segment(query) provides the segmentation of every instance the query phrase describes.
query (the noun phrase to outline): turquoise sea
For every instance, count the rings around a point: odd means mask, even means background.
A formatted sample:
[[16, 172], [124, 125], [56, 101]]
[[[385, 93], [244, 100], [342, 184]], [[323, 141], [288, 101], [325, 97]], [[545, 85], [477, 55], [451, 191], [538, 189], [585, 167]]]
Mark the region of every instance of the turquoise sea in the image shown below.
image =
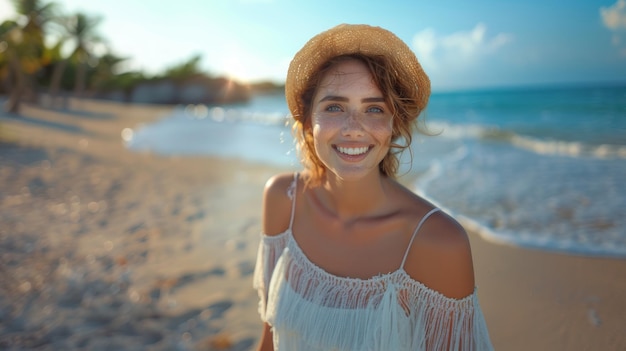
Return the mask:
[[[415, 135], [412, 154], [404, 153], [401, 173], [411, 172], [421, 175], [413, 190], [427, 197], [490, 240], [521, 246], [577, 254], [626, 258], [626, 85], [547, 86], [433, 93], [425, 115], [426, 128], [435, 136]], [[136, 130], [127, 147], [139, 151], [147, 150], [167, 155], [216, 155], [224, 157], [236, 157], [258, 162], [299, 167], [288, 120], [288, 110], [283, 95], [258, 96], [247, 104], [224, 106], [181, 106], [169, 117]]]

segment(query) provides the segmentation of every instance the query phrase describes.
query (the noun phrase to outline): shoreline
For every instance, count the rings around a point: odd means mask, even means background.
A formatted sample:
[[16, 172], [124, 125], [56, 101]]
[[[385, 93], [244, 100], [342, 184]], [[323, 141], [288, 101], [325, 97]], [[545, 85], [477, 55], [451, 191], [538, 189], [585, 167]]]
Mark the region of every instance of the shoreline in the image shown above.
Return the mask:
[[[446, 203], [445, 207], [468, 228], [497, 243], [508, 243], [531, 249], [545, 249], [573, 254], [626, 259], [626, 243], [622, 239], [626, 226], [616, 210], [621, 208], [623, 193], [618, 186], [620, 176], [626, 164], [620, 159], [611, 160], [609, 156], [620, 152], [620, 147], [606, 149], [604, 145], [596, 145], [603, 155], [587, 159], [584, 155], [592, 145], [584, 146], [582, 140], [572, 142], [580, 147], [577, 154], [546, 153], [513, 140], [529, 138], [505, 128], [492, 130], [486, 125], [476, 125], [465, 132], [461, 124], [433, 121], [434, 128], [442, 132], [433, 138], [416, 132], [412, 152], [401, 156], [401, 174], [405, 178], [417, 176], [416, 184], [405, 183], [410, 189], [436, 203]], [[128, 147], [133, 151], [149, 150], [164, 157], [180, 157], [201, 155], [227, 157], [240, 157], [253, 162], [261, 162], [280, 167], [298, 164], [289, 129], [284, 123], [265, 123], [272, 119], [273, 114], [266, 111], [277, 111], [284, 105], [278, 95], [270, 100], [257, 99], [251, 106], [233, 106], [226, 115], [223, 108], [210, 109], [179, 108], [170, 118], [148, 125], [136, 132]], [[540, 138], [534, 141], [542, 145], [547, 143], [563, 151], [570, 142]], [[452, 135], [461, 134], [454, 137], [445, 135], [448, 127]], [[496, 138], [498, 142], [492, 143], [490, 138]]]
[[[0, 291], [0, 347], [50, 349], [129, 349], [250, 350], [256, 343], [263, 325], [257, 314], [257, 297], [251, 282], [259, 237], [261, 196], [265, 180], [274, 173], [291, 169], [215, 157], [169, 157], [131, 151], [124, 146], [120, 131], [163, 118], [174, 106], [127, 105], [89, 100], [70, 100], [69, 110], [51, 110], [25, 105], [21, 117], [0, 117], [1, 131], [14, 141], [0, 145], [0, 277], [8, 283]], [[622, 298], [626, 292], [626, 259], [577, 256], [492, 243], [467, 227], [472, 247], [479, 297], [495, 350], [609, 350], [626, 348], [626, 301]]]

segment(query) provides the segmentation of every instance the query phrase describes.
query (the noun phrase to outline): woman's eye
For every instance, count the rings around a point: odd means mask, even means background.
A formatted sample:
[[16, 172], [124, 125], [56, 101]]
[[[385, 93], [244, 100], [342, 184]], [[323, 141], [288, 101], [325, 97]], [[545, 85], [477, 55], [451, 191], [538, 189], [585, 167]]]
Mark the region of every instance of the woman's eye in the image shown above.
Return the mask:
[[383, 113], [384, 112], [382, 108], [376, 106], [372, 106], [367, 109], [367, 112], [379, 113]]
[[340, 112], [343, 110], [337, 105], [330, 105], [325, 108], [325, 111], [330, 112]]

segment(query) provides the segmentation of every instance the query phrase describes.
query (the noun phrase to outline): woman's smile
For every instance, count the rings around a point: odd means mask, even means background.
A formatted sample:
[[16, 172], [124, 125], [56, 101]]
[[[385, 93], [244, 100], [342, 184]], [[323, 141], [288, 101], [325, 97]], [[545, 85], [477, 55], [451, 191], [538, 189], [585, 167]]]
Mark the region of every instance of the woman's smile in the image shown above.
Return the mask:
[[352, 162], [359, 161], [365, 158], [369, 152], [374, 146], [369, 146], [353, 147], [333, 145], [333, 147], [343, 159], [347, 160]]

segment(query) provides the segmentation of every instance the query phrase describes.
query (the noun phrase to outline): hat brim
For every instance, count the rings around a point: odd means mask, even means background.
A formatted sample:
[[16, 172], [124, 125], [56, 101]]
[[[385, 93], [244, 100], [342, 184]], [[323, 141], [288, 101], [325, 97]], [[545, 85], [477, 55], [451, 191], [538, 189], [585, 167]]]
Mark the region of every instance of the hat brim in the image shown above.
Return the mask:
[[359, 54], [370, 56], [386, 56], [389, 60], [395, 75], [410, 89], [404, 92], [407, 96], [402, 97], [415, 99], [421, 112], [426, 106], [430, 93], [430, 81], [414, 53], [404, 42], [391, 32], [382, 28], [366, 25], [358, 25], [342, 24], [318, 34], [308, 41], [296, 54], [290, 64], [286, 80], [285, 88], [287, 104], [294, 119], [302, 122], [303, 116], [304, 102], [302, 96], [310, 78], [322, 65], [332, 58], [344, 55]]

